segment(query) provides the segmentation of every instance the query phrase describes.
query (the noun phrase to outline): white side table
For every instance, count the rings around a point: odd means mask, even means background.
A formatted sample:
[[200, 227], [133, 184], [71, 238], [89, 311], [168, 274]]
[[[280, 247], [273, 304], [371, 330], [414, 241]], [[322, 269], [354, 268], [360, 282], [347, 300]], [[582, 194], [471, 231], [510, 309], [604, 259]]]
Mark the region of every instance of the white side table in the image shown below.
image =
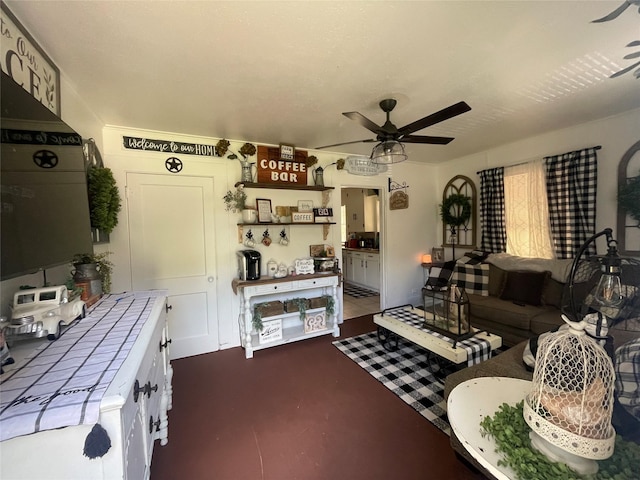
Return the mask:
[[460, 384], [453, 389], [448, 398], [447, 412], [451, 428], [467, 451], [490, 473], [498, 480], [509, 480], [515, 478], [515, 474], [511, 468], [504, 466], [497, 466], [501, 456], [495, 451], [496, 447], [494, 439], [489, 436], [482, 437], [480, 423], [487, 416], [493, 416], [503, 402], [513, 406], [523, 399], [531, 388], [531, 381], [504, 377], [485, 377], [468, 380]]

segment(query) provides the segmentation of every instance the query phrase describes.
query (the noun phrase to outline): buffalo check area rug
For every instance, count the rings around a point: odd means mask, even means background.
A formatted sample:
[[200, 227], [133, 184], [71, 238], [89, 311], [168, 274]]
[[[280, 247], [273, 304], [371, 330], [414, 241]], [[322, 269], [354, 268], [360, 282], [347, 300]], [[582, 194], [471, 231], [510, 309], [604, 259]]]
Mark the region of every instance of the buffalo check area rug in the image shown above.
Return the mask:
[[379, 295], [379, 293], [368, 289], [357, 286], [352, 284], [344, 283], [343, 288], [343, 293], [350, 296], [354, 298], [364, 298]]
[[430, 362], [426, 350], [400, 337], [397, 350], [393, 352], [386, 351], [378, 339], [375, 331], [365, 334], [332, 342], [336, 347], [426, 419], [446, 434], [450, 436], [450, 427], [446, 413], [446, 403], [443, 397], [444, 387], [443, 382], [435, 376], [433, 372], [437, 372], [439, 368], [435, 362]]

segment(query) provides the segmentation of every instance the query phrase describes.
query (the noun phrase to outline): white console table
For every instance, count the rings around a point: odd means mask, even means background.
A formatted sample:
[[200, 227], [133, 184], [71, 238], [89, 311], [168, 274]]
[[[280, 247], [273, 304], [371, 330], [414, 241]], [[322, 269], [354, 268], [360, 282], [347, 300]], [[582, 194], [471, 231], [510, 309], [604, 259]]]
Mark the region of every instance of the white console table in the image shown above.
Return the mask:
[[[159, 439], [163, 446], [168, 442], [168, 411], [172, 405], [172, 368], [169, 362], [169, 340], [166, 318], [166, 291], [124, 293], [105, 297], [89, 311], [87, 317], [71, 325], [54, 343], [43, 339], [39, 343], [17, 343], [11, 353], [18, 361], [5, 369], [0, 386], [2, 404], [0, 424], [4, 441], [0, 442], [0, 479], [116, 479], [143, 480], [149, 478], [154, 442]], [[84, 395], [94, 410], [82, 420], [76, 418], [77, 395]], [[87, 438], [97, 425], [101, 425], [99, 454], [87, 449]], [[92, 375], [84, 375], [83, 367], [92, 363]], [[109, 443], [110, 447], [104, 452], [104, 445]], [[37, 398], [32, 402], [24, 402], [30, 398]]]
[[[340, 335], [338, 323], [338, 313], [339, 305], [337, 295], [339, 274], [311, 274], [292, 276], [278, 279], [270, 278], [248, 281], [233, 280], [232, 285], [234, 292], [240, 295], [240, 311], [239, 320], [241, 343], [245, 350], [245, 355], [247, 359], [253, 358], [254, 351], [323, 335], [332, 334], [335, 338]], [[329, 295], [333, 297], [334, 303], [334, 312], [326, 321], [327, 329], [305, 333], [303, 325], [298, 312], [286, 313], [276, 316], [282, 320], [282, 339], [260, 344], [258, 334], [253, 327], [253, 307], [255, 303], [273, 301], [277, 300], [282, 301], [298, 297], [308, 298], [322, 295]]]

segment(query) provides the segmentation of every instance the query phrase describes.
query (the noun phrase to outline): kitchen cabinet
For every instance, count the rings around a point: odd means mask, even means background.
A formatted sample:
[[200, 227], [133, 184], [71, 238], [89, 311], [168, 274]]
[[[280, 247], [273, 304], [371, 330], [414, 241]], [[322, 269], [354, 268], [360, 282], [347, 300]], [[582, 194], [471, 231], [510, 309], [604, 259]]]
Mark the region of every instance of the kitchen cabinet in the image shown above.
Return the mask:
[[343, 249], [343, 265], [345, 281], [351, 283], [376, 291], [380, 291], [380, 267], [379, 252], [365, 249], [359, 251], [352, 249]]
[[[53, 399], [60, 394], [54, 385], [61, 375], [69, 375], [71, 364], [76, 370], [96, 360], [98, 352], [121, 351], [113, 360], [101, 361], [91, 377], [98, 379], [92, 387], [96, 393], [102, 391], [97, 422], [103, 429], [111, 445], [106, 452], [91, 459], [83, 454], [87, 438], [96, 424], [65, 424], [9, 438], [0, 444], [0, 478], [22, 479], [45, 478], [88, 479], [120, 479], [137, 480], [149, 478], [154, 442], [159, 439], [162, 446], [168, 443], [168, 411], [172, 405], [172, 368], [169, 361], [169, 339], [166, 318], [166, 291], [149, 291], [107, 296], [91, 309], [87, 317], [70, 326], [58, 340], [35, 350], [20, 351], [28, 345], [16, 345], [11, 354], [19, 360], [3, 375], [3, 396], [14, 389], [25, 390], [23, 380], [40, 361], [53, 362], [44, 373], [40, 373], [32, 386], [40, 396]], [[67, 411], [67, 418], [75, 419], [73, 408], [77, 404], [72, 395], [82, 394], [85, 377], [75, 376], [75, 390], [69, 390], [64, 395], [69, 403], [57, 406]], [[28, 428], [30, 416], [22, 414], [21, 418]], [[121, 314], [125, 309], [140, 320]], [[82, 341], [81, 348], [77, 348], [76, 336]], [[81, 351], [86, 351], [87, 358], [80, 358]], [[8, 422], [15, 425], [15, 417]], [[35, 360], [25, 361], [31, 355]]]
[[[287, 277], [279, 279], [270, 279], [247, 281], [234, 279], [232, 283], [233, 291], [240, 296], [240, 308], [239, 323], [242, 346], [245, 350], [245, 355], [247, 359], [253, 358], [254, 351], [323, 335], [331, 334], [334, 338], [340, 335], [338, 323], [338, 313], [339, 303], [337, 297], [338, 274], [307, 274]], [[328, 295], [333, 298], [334, 310], [332, 315], [326, 315], [326, 329], [306, 332], [299, 312], [285, 313], [272, 317], [262, 318], [263, 324], [272, 320], [279, 321], [281, 331], [280, 338], [260, 344], [259, 333], [253, 328], [253, 313], [255, 304], [272, 301], [285, 301], [294, 298], [309, 298]], [[321, 309], [307, 310], [307, 312], [312, 313]]]

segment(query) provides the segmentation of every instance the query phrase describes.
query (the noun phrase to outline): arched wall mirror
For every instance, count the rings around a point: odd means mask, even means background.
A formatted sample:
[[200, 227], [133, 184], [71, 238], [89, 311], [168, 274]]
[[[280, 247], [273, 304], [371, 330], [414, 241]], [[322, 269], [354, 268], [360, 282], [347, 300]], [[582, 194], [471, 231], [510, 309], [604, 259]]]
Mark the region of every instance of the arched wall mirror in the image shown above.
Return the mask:
[[[631, 208], [635, 208], [634, 213], [635, 218], [617, 201], [617, 232], [618, 248], [621, 254], [632, 256], [640, 256], [640, 220], [637, 213], [638, 204], [637, 203]], [[640, 140], [631, 146], [623, 156], [619, 164], [618, 173], [618, 192], [623, 186], [630, 185], [632, 181], [636, 187], [640, 187]], [[632, 196], [637, 199], [637, 193]]]
[[[471, 207], [471, 214], [469, 218], [463, 225], [455, 228], [456, 234], [452, 238], [452, 232], [451, 227], [443, 219], [443, 247], [458, 247], [474, 249], [476, 247], [477, 213], [477, 194], [475, 185], [471, 179], [462, 175], [457, 175], [450, 180], [444, 188], [442, 204], [444, 205], [448, 198], [452, 195], [462, 195], [470, 199]], [[456, 206], [452, 207], [455, 211]]]

